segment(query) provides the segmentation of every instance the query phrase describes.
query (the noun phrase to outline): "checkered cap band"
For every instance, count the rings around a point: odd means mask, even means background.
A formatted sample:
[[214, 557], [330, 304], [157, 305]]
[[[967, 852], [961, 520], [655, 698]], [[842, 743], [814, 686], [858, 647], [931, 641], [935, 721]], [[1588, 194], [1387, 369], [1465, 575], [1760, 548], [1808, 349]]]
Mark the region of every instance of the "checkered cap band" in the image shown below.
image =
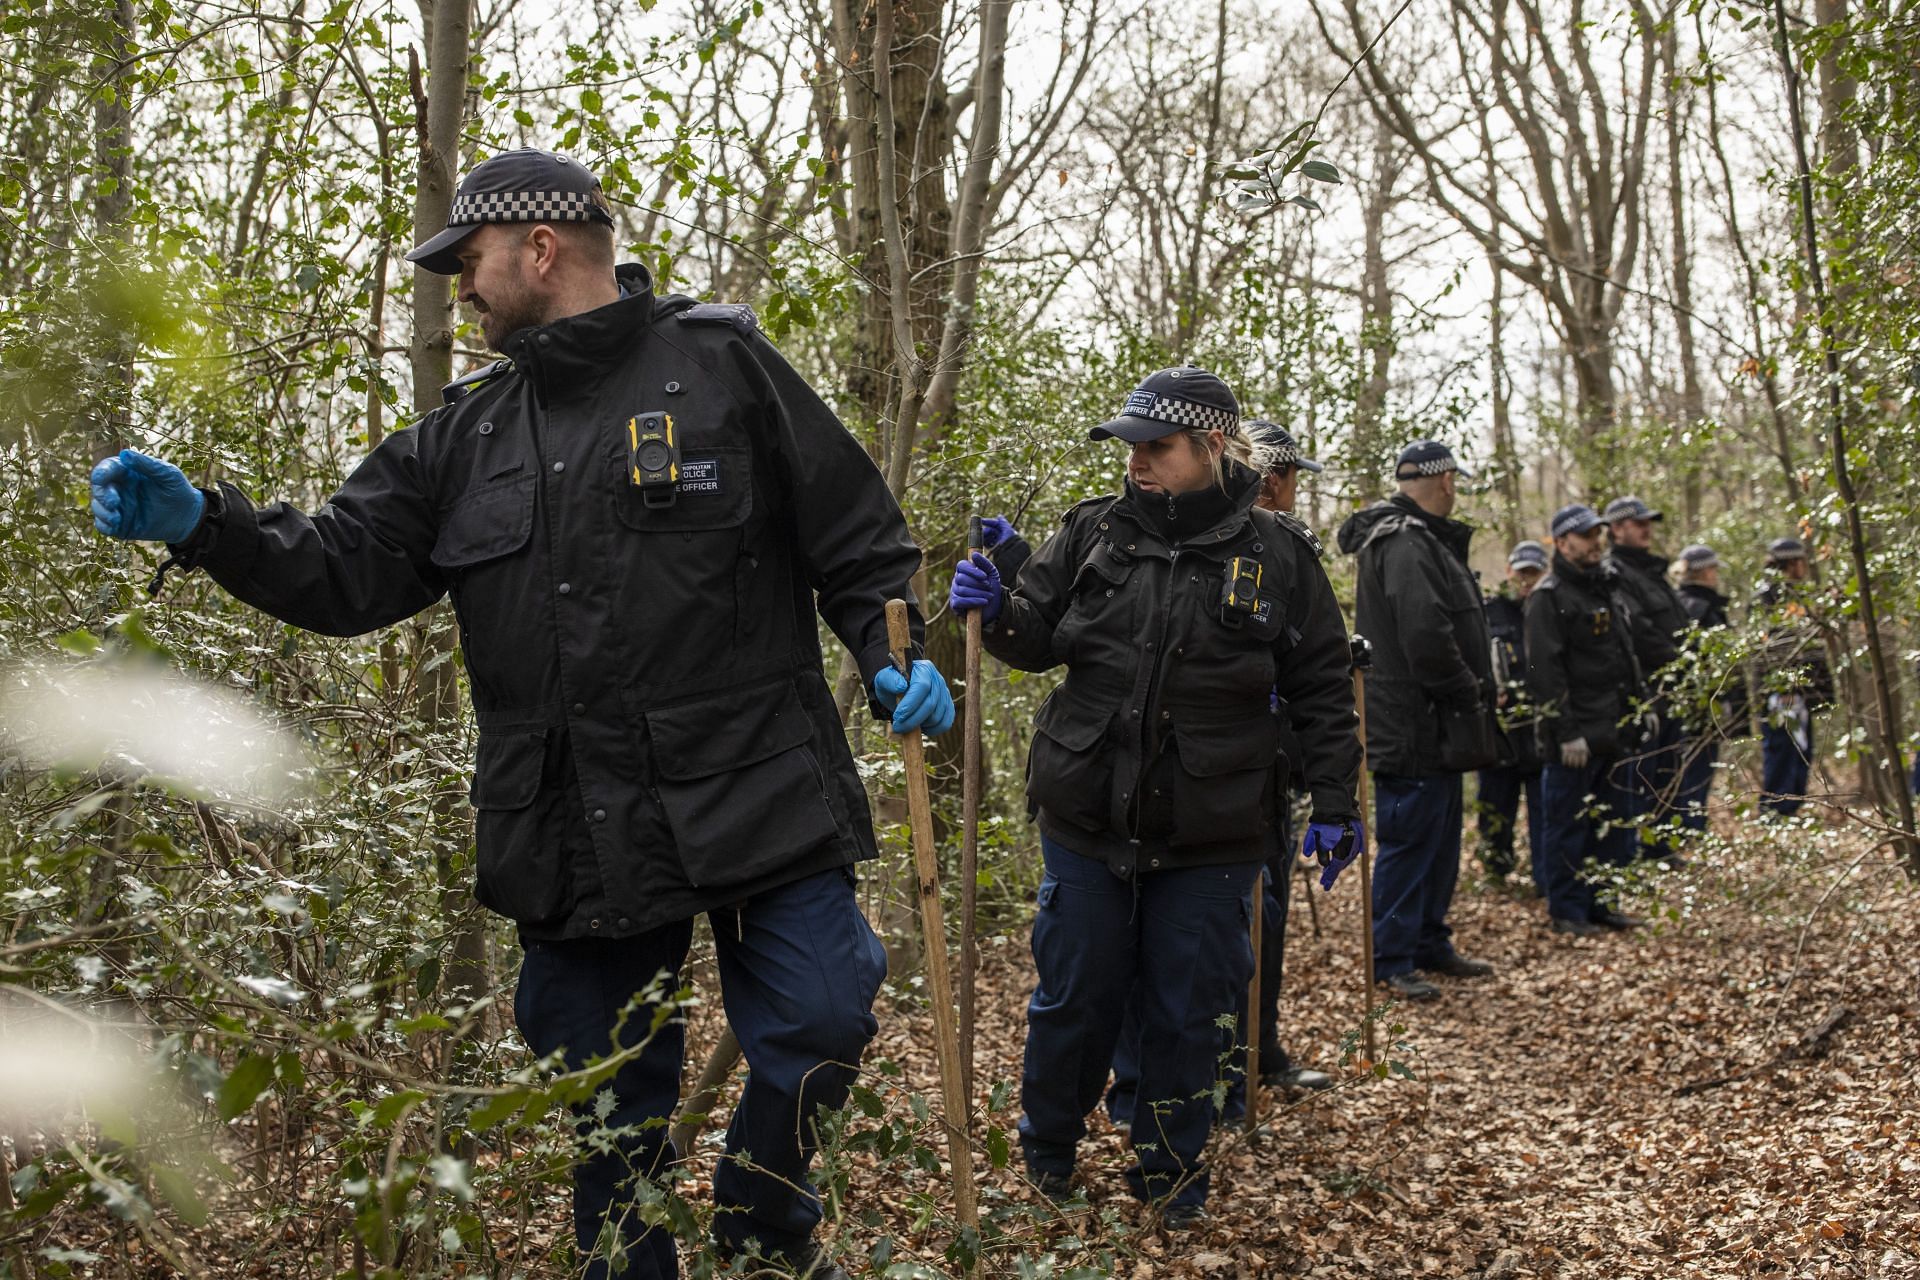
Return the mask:
[[1176, 397], [1165, 396], [1149, 390], [1137, 390], [1127, 395], [1122, 414], [1176, 424], [1184, 428], [1206, 430], [1219, 429], [1231, 437], [1239, 434], [1239, 416], [1230, 410]]
[[1416, 463], [1401, 463], [1396, 470], [1396, 479], [1407, 479], [1441, 474], [1459, 469], [1456, 460], [1450, 456], [1440, 456]]
[[609, 221], [607, 213], [594, 203], [589, 193], [560, 191], [479, 192], [454, 199], [448, 221], [449, 226], [489, 223], [576, 221]]

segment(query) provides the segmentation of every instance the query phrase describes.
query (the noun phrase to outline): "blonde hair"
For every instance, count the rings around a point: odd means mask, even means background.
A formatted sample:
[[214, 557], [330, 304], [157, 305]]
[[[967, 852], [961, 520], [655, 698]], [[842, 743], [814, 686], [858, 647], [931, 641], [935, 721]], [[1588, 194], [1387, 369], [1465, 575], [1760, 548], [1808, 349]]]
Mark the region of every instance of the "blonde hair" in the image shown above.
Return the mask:
[[1212, 428], [1185, 428], [1182, 433], [1195, 455], [1211, 462], [1214, 486], [1225, 489], [1225, 471], [1224, 460], [1229, 457], [1246, 464], [1250, 455], [1250, 447], [1243, 434], [1223, 432], [1225, 442], [1220, 456], [1213, 456], [1209, 439]]

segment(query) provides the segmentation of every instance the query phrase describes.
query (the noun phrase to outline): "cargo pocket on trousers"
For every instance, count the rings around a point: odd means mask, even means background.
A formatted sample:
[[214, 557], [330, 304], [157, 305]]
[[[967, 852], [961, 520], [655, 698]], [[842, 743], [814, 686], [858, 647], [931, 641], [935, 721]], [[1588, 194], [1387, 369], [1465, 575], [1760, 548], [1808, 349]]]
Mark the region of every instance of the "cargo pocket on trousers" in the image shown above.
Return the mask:
[[826, 776], [811, 747], [813, 726], [791, 681], [734, 691], [703, 701], [644, 711], [655, 762], [657, 789], [687, 881], [697, 888], [723, 888], [743, 884], [772, 873], [836, 834], [838, 827], [828, 803]]
[[1222, 722], [1183, 720], [1178, 709], [1174, 713], [1174, 735], [1179, 757], [1179, 769], [1174, 775], [1174, 823], [1171, 845], [1190, 846], [1259, 839], [1270, 817], [1273, 774], [1280, 768], [1279, 729], [1270, 714]]
[[569, 885], [557, 825], [544, 823], [538, 801], [545, 768], [548, 734], [546, 730], [481, 734], [469, 797], [475, 809], [477, 899], [486, 907], [521, 924], [536, 925], [551, 922], [567, 908]]

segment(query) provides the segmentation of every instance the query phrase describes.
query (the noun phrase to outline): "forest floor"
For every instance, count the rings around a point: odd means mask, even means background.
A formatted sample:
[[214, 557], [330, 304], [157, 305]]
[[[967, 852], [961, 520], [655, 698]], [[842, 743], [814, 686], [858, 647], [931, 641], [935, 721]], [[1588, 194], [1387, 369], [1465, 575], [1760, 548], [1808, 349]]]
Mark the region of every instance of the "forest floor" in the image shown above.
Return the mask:
[[[1515, 886], [1482, 884], [1469, 858], [1451, 916], [1459, 950], [1499, 966], [1484, 980], [1442, 981], [1443, 999], [1389, 1011], [1397, 1045], [1383, 1055], [1411, 1072], [1379, 1080], [1341, 1053], [1361, 1021], [1359, 878], [1351, 873], [1317, 902], [1318, 928], [1302, 891], [1294, 895], [1281, 1026], [1295, 1060], [1339, 1074], [1336, 1089], [1289, 1103], [1269, 1096], [1264, 1130], [1250, 1138], [1237, 1126], [1215, 1136], [1209, 1221], [1169, 1233], [1126, 1194], [1124, 1139], [1098, 1112], [1079, 1164], [1086, 1209], [1054, 1215], [1022, 1180], [1017, 1145], [1003, 1168], [976, 1159], [989, 1226], [984, 1276], [1044, 1280], [1254, 1280], [1277, 1276], [1539, 1278], [1769, 1277], [1920, 1280], [1920, 899], [1886, 854], [1811, 826], [1730, 831], [1683, 870], [1653, 873], [1621, 903], [1660, 922], [1634, 933], [1577, 941], [1549, 933], [1543, 906]], [[846, 1181], [822, 1233], [855, 1276], [932, 1280], [959, 1274], [940, 1254], [952, 1237], [948, 1196], [923, 1100], [940, 1096], [930, 1021], [916, 974], [896, 972], [877, 1009], [881, 1031], [867, 1058], [872, 1113], [854, 1121], [837, 1163]], [[185, 1233], [205, 1275], [284, 1278], [368, 1273], [315, 1233], [338, 1204], [323, 1178], [309, 1184], [319, 1200], [267, 1214], [221, 1214], [207, 1229]], [[998, 1095], [983, 1121], [1011, 1137], [1032, 972], [1023, 922], [986, 941], [978, 988], [977, 1096]], [[551, 1177], [482, 1210], [498, 1253], [521, 1260], [496, 1274], [558, 1280], [569, 1222], [563, 1169], [549, 1163]], [[53, 1220], [38, 1244], [86, 1245], [126, 1262], [72, 1274], [153, 1278], [176, 1274], [93, 1214]], [[683, 1165], [688, 1203], [704, 1207], [725, 1106]], [[691, 1015], [688, 1076], [705, 1060], [720, 1025], [717, 1000]], [[462, 1259], [433, 1275], [495, 1275]], [[713, 1268], [689, 1251], [689, 1274]]]
[[[1624, 905], [1669, 918], [1647, 930], [1583, 941], [1549, 933], [1543, 905], [1515, 888], [1477, 884], [1466, 869], [1452, 917], [1460, 950], [1499, 966], [1490, 979], [1442, 982], [1442, 1000], [1392, 1010], [1414, 1079], [1374, 1080], [1349, 1062], [1343, 1086], [1273, 1113], [1260, 1136], [1218, 1135], [1209, 1223], [1173, 1234], [1155, 1226], [1125, 1192], [1123, 1137], [1098, 1113], [1079, 1163], [1089, 1210], [1049, 1223], [1007, 1209], [1034, 1198], [1012, 1167], [982, 1174], [988, 1205], [1032, 1238], [992, 1256], [987, 1274], [1033, 1275], [1015, 1255], [1075, 1262], [1124, 1277], [1409, 1276], [1536, 1277], [1920, 1277], [1920, 991], [1915, 988], [1920, 929], [1911, 888], [1890, 864], [1875, 872], [1854, 861], [1858, 848], [1787, 857], [1816, 835], [1756, 836], [1658, 876]], [[1299, 891], [1290, 924], [1282, 1034], [1296, 1060], [1341, 1073], [1340, 1046], [1360, 1020], [1358, 877], [1350, 876], [1320, 901], [1318, 934]], [[988, 945], [981, 975], [976, 1060], [981, 1089], [1018, 1079], [1031, 967], [1023, 929]], [[932, 1237], [911, 1220], [917, 1174], [854, 1185], [839, 1247], [854, 1258], [881, 1233], [905, 1242]], [[925, 1007], [884, 1013], [874, 1054], [904, 1063], [908, 1088], [939, 1096]], [[1011, 1135], [1019, 1111], [1016, 1090], [992, 1119]], [[886, 1221], [880, 1232], [855, 1220], [878, 1204]]]

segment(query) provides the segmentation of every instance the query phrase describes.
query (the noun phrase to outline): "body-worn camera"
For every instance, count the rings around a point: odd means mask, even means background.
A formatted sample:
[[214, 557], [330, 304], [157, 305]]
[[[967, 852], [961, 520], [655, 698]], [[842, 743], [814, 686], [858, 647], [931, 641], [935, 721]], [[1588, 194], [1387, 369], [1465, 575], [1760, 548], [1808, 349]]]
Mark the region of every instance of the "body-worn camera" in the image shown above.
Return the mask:
[[627, 425], [629, 440], [629, 481], [641, 490], [643, 503], [650, 508], [662, 508], [674, 505], [681, 458], [671, 415], [664, 412], [648, 412], [632, 416]]
[[1231, 627], [1241, 627], [1248, 618], [1257, 616], [1260, 606], [1258, 593], [1262, 578], [1262, 563], [1255, 557], [1236, 556], [1228, 563], [1224, 577], [1220, 607], [1222, 622]]

